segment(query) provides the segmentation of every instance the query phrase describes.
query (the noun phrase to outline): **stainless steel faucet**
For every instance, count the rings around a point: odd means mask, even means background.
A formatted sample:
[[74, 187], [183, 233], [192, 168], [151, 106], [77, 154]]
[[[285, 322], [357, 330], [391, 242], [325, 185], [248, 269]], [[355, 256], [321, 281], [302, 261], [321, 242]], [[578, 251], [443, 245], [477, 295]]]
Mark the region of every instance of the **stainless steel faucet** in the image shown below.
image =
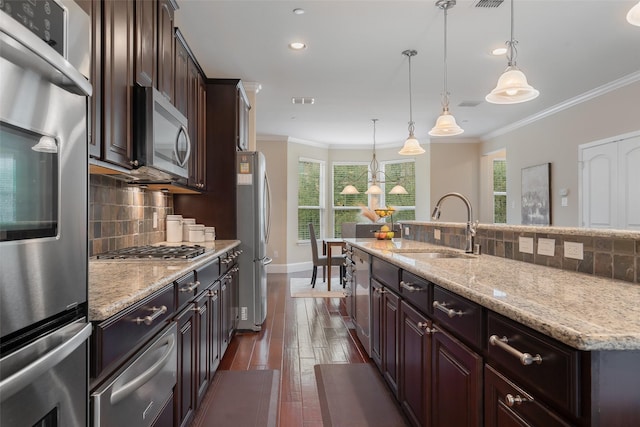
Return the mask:
[[473, 213], [470, 201], [462, 194], [456, 192], [452, 192], [444, 195], [439, 199], [433, 211], [432, 216], [432, 220], [438, 220], [441, 213], [441, 205], [444, 199], [451, 197], [456, 197], [462, 200], [466, 205], [468, 214], [468, 218], [465, 235], [466, 235], [466, 242], [465, 253], [474, 253], [474, 237], [476, 233], [476, 228], [479, 221], [473, 222]]

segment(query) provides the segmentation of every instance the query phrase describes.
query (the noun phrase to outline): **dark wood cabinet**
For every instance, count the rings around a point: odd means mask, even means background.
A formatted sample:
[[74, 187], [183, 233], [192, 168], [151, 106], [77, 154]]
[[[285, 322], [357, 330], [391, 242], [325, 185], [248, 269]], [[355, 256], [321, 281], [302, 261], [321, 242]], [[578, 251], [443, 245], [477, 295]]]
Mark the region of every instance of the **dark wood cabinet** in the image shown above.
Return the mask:
[[220, 282], [216, 281], [207, 291], [208, 296], [210, 303], [210, 311], [208, 331], [208, 361], [210, 378], [212, 378], [220, 363], [222, 357], [220, 352], [221, 348], [221, 325]]
[[188, 111], [189, 97], [190, 93], [189, 92], [189, 51], [185, 41], [178, 29], [177, 28], [174, 40], [175, 44], [174, 49], [174, 71], [173, 75], [174, 79], [174, 91], [173, 104], [179, 111], [189, 119]]
[[134, 58], [133, 52], [134, 46], [134, 0], [104, 0], [103, 5], [103, 35], [102, 74], [103, 90], [101, 142], [100, 155], [101, 160], [113, 163], [128, 168], [132, 167], [131, 163], [133, 154], [132, 127], [132, 121]]
[[237, 142], [239, 137], [238, 120], [239, 109], [238, 107], [239, 97], [247, 99], [241, 81], [236, 79], [207, 79], [205, 83], [206, 87], [206, 150], [205, 156], [206, 172], [204, 191], [199, 195], [174, 195], [174, 210], [184, 216], [196, 218], [197, 222], [210, 226], [216, 226], [217, 239], [233, 239], [237, 238], [236, 175], [236, 164]]
[[399, 343], [400, 307], [400, 297], [388, 289], [383, 293], [382, 316], [382, 327], [383, 331], [382, 342], [382, 370], [383, 376], [387, 382], [395, 396], [398, 397], [398, 389], [399, 367], [398, 361]]
[[197, 331], [197, 320], [195, 303], [192, 302], [187, 305], [184, 310], [177, 315], [174, 320], [177, 324], [178, 330], [177, 350], [178, 356], [178, 362], [177, 380], [175, 392], [175, 425], [179, 427], [188, 426], [191, 422], [195, 413], [196, 405], [196, 384], [197, 376], [193, 374], [197, 371], [197, 354], [198, 350], [197, 346], [198, 342]]
[[427, 426], [430, 414], [431, 398], [431, 321], [404, 301], [401, 304], [400, 317], [400, 341], [401, 345], [399, 357], [400, 373], [399, 382], [401, 386], [400, 395], [400, 404], [413, 426]]
[[157, 39], [157, 89], [168, 99], [173, 101], [174, 93], [174, 12], [178, 7], [175, 0], [158, 0]]
[[431, 407], [435, 409], [432, 412], [431, 423], [432, 427], [447, 427], [452, 426], [469, 427], [482, 426], [482, 397], [483, 390], [482, 374], [482, 357], [440, 328], [436, 328], [432, 335], [431, 396]]
[[103, 2], [99, 2], [87, 0], [82, 4], [91, 16], [91, 59], [90, 74], [89, 78], [93, 89], [92, 95], [89, 99], [88, 130], [88, 149], [90, 157], [101, 158], [102, 122], [102, 49], [103, 51], [102, 42], [103, 38], [102, 33], [102, 28]]
[[209, 360], [209, 338], [211, 334], [210, 329], [212, 326], [210, 319], [212, 315], [212, 301], [207, 290], [205, 290], [195, 299], [195, 303], [197, 327], [197, 370], [193, 373], [196, 376], [197, 406], [199, 406], [208, 388], [210, 375]]
[[230, 274], [226, 274], [220, 279], [221, 307], [221, 335], [220, 342], [221, 348], [220, 353], [223, 357], [225, 353], [230, 341], [232, 333], [232, 325], [233, 323], [231, 318], [232, 314], [231, 301], [232, 286]]
[[158, 17], [156, 0], [148, 1], [135, 1], [135, 83], [141, 86], [148, 87], [155, 87], [157, 69], [157, 19]]
[[383, 312], [383, 295], [384, 287], [377, 280], [371, 279], [371, 333], [370, 337], [371, 349], [371, 357], [374, 361], [380, 370], [382, 370], [382, 342], [383, 326], [382, 322]]

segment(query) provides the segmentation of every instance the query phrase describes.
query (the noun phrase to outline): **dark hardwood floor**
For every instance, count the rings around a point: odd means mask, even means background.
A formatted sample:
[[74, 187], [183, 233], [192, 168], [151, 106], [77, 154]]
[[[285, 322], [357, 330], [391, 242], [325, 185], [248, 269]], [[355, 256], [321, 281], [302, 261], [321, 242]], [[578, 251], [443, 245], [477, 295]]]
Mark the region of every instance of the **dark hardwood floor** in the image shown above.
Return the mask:
[[[239, 370], [276, 369], [281, 371], [281, 380], [278, 425], [300, 427], [323, 426], [314, 372], [314, 365], [332, 363], [369, 363], [370, 359], [355, 336], [355, 330], [347, 328], [348, 320], [343, 298], [290, 298], [288, 279], [294, 277], [311, 277], [311, 271], [303, 273], [268, 275], [268, 313], [263, 329], [259, 332], [242, 332], [235, 334], [220, 365], [219, 370]], [[333, 277], [338, 277], [337, 268]]]

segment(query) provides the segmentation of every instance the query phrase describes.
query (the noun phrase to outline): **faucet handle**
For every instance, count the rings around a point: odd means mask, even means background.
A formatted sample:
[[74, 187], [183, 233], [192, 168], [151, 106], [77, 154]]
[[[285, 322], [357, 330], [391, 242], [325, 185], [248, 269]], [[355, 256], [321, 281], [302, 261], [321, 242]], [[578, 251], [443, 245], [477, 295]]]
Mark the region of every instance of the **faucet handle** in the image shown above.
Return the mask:
[[473, 236], [475, 236], [477, 228], [479, 224], [479, 220], [475, 220], [477, 221], [472, 222], [470, 226], [470, 231]]

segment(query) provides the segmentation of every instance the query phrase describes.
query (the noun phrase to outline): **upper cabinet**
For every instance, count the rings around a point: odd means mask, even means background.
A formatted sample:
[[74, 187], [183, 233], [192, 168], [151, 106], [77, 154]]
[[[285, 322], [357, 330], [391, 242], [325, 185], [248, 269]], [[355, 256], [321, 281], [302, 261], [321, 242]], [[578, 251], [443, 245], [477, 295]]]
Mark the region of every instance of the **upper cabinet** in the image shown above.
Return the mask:
[[158, 29], [157, 35], [158, 45], [157, 50], [158, 54], [157, 63], [157, 70], [158, 76], [157, 89], [173, 102], [174, 92], [174, 12], [178, 7], [174, 0], [158, 0]]
[[136, 1], [135, 6], [135, 35], [136, 39], [135, 48], [135, 83], [141, 86], [148, 87], [154, 86], [157, 78], [157, 1]]

